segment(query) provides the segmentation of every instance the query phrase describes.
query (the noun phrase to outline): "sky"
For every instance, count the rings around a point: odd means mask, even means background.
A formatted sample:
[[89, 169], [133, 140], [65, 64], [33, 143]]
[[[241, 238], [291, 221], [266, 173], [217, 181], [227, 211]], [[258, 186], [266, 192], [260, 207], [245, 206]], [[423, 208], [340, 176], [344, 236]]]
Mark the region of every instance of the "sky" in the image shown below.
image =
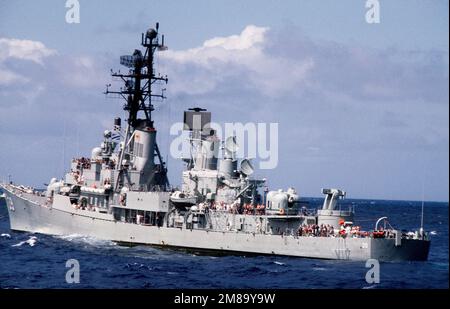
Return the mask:
[[16, 182], [41, 188], [53, 176], [61, 177], [71, 157], [90, 154], [90, 150], [101, 142], [103, 129], [111, 127], [114, 116], [123, 114], [121, 100], [104, 96], [105, 85], [111, 82], [110, 69], [121, 69], [118, 56], [131, 53], [139, 47], [141, 33], [158, 22], [169, 49], [159, 55], [156, 69], [169, 76], [165, 102], [156, 104], [155, 118], [160, 148], [167, 157], [171, 184], [180, 185], [183, 163], [167, 155], [173, 137], [168, 134], [170, 124], [182, 120], [182, 112], [189, 107], [200, 106], [212, 111], [214, 122], [262, 122], [279, 124], [279, 156], [277, 169], [257, 171], [256, 176], [267, 178], [271, 189], [295, 187], [301, 196], [320, 196], [321, 188], [334, 187], [346, 190], [349, 198], [449, 201], [449, 5], [447, 0], [423, 1], [380, 0], [380, 23], [366, 23], [366, 0], [318, 1], [297, 0], [271, 1], [126, 1], [80, 0], [80, 23], [66, 23], [66, 0], [23, 1], [0, 0], [0, 179], [11, 177]]

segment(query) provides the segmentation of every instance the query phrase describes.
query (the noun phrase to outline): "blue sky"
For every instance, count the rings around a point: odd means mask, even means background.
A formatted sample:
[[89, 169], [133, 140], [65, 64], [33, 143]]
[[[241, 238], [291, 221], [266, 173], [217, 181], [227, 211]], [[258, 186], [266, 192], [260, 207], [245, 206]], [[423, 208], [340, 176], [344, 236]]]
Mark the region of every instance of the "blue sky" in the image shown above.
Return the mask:
[[281, 5], [279, 1], [257, 0], [203, 1], [160, 1], [138, 0], [130, 1], [80, 0], [81, 8], [81, 23], [77, 25], [65, 23], [65, 0], [44, 0], [39, 2], [22, 0], [2, 0], [0, 5], [0, 33], [4, 36], [41, 40], [45, 37], [46, 45], [56, 47], [65, 52], [100, 51], [113, 47], [119, 47], [135, 41], [128, 34], [141, 31], [157, 20], [163, 25], [172, 49], [182, 49], [200, 45], [206, 39], [217, 36], [225, 36], [238, 33], [249, 24], [274, 28], [281, 28], [285, 25], [293, 24], [299, 26], [303, 32], [316, 39], [325, 39], [376, 47], [389, 47], [423, 49], [435, 48], [448, 49], [448, 1], [420, 1], [408, 0], [380, 1], [382, 23], [375, 25], [365, 23], [365, 0], [344, 0], [340, 1], [328, 0], [284, 0]]
[[[180, 120], [183, 109], [199, 104], [211, 110], [216, 121], [263, 121], [280, 123], [280, 152], [278, 170], [260, 171], [274, 189], [293, 185], [303, 196], [319, 196], [321, 187], [333, 186], [348, 190], [349, 197], [421, 200], [423, 187], [425, 199], [447, 201], [449, 193], [448, 42], [448, 1], [380, 1], [381, 24], [365, 23], [365, 1], [85, 1], [81, 0], [81, 24], [66, 24], [65, 1], [21, 1], [1, 0], [0, 5], [0, 138], [3, 146], [0, 155], [0, 178], [10, 174], [18, 182], [39, 186], [54, 175], [60, 175], [70, 157], [79, 153], [87, 154], [101, 139], [101, 133], [115, 114], [121, 113], [119, 101], [105, 98], [102, 94], [105, 84], [110, 82], [109, 68], [119, 69], [118, 57], [137, 49], [141, 33], [158, 20], [170, 51], [161, 56], [158, 67], [169, 75], [168, 100], [157, 113], [161, 120], [159, 140], [166, 154], [168, 145], [167, 123]], [[171, 183], [179, 183], [182, 164], [169, 159]], [[225, 44], [233, 37], [241, 43], [248, 43], [244, 49], [226, 48]], [[222, 45], [213, 48], [205, 47], [204, 41], [221, 38]]]

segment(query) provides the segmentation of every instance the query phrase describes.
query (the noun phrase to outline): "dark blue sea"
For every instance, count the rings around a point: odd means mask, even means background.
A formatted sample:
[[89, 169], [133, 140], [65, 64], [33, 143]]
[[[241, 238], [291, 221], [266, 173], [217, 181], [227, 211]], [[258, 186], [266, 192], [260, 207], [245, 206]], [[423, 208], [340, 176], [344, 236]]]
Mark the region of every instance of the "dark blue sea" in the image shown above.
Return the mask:
[[[242, 256], [211, 256], [175, 251], [155, 249], [147, 246], [127, 247], [119, 246], [111, 242], [73, 235], [59, 237], [10, 231], [7, 211], [4, 200], [0, 200], [0, 288], [199, 288], [300, 288], [304, 289], [339, 288], [366, 289], [392, 288], [396, 289], [413, 288], [449, 288], [448, 213], [449, 207], [448, 203], [425, 202], [424, 227], [431, 232], [432, 242], [428, 262], [402, 262], [380, 263], [380, 284], [368, 284], [365, 280], [367, 269], [364, 262], [337, 261], [265, 256], [248, 257]], [[420, 224], [421, 202], [393, 201], [346, 200], [356, 206], [356, 222], [364, 228], [371, 229], [377, 218], [387, 215], [391, 224], [396, 228], [405, 229], [417, 229]], [[65, 280], [67, 259], [78, 259], [80, 266], [80, 284], [67, 284]], [[322, 203], [320, 199], [309, 199], [312, 206]]]

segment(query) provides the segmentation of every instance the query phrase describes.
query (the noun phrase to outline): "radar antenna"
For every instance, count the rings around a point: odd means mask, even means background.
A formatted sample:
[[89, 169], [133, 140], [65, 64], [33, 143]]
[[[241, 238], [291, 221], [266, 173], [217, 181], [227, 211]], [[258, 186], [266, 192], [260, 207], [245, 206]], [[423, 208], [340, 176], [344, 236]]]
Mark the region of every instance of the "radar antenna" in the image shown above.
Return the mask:
[[153, 101], [158, 98], [162, 100], [166, 99], [163, 88], [159, 94], [152, 93], [152, 86], [159, 81], [167, 84], [168, 80], [167, 75], [163, 76], [160, 74], [156, 75], [153, 68], [155, 55], [156, 50], [160, 51], [168, 49], [164, 44], [164, 35], [161, 36], [161, 44], [159, 41], [159, 23], [156, 23], [155, 29], [151, 28], [144, 34], [142, 32], [141, 44], [145, 49], [144, 53], [137, 49], [130, 55], [124, 55], [120, 57], [120, 64], [129, 68], [129, 72], [125, 74], [119, 72], [112, 72], [111, 77], [120, 78], [125, 85], [118, 90], [113, 91], [109, 89], [110, 85], [108, 85], [104, 94], [115, 94], [121, 96], [126, 102], [123, 109], [128, 112], [128, 123], [135, 129], [140, 123], [138, 116], [139, 111], [144, 111], [146, 121], [152, 128], [153, 124], [151, 114], [154, 109]]

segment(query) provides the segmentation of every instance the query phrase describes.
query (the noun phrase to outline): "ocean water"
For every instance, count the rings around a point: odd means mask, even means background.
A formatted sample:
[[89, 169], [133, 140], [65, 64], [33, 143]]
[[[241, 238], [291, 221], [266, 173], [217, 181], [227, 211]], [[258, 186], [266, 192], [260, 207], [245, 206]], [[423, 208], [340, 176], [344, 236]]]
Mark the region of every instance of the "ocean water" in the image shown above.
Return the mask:
[[[449, 288], [448, 213], [449, 207], [448, 203], [425, 203], [425, 229], [431, 232], [432, 242], [428, 262], [393, 262], [380, 264], [380, 284], [368, 284], [365, 280], [367, 269], [364, 262], [339, 261], [267, 256], [209, 256], [178, 251], [157, 249], [147, 246], [123, 247], [111, 242], [78, 235], [70, 235], [61, 237], [10, 231], [7, 211], [4, 200], [0, 200], [0, 288], [257, 288], [292, 288], [311, 289], [332, 288], [372, 289], [389, 288], [399, 289], [408, 288]], [[364, 228], [372, 228], [376, 219], [384, 215], [389, 216], [390, 223], [396, 228], [415, 229], [420, 225], [421, 202], [390, 201], [346, 200], [356, 207], [356, 222]], [[78, 259], [80, 266], [80, 284], [67, 284], [65, 280], [67, 259]], [[310, 206], [318, 206], [321, 199], [310, 199]]]

